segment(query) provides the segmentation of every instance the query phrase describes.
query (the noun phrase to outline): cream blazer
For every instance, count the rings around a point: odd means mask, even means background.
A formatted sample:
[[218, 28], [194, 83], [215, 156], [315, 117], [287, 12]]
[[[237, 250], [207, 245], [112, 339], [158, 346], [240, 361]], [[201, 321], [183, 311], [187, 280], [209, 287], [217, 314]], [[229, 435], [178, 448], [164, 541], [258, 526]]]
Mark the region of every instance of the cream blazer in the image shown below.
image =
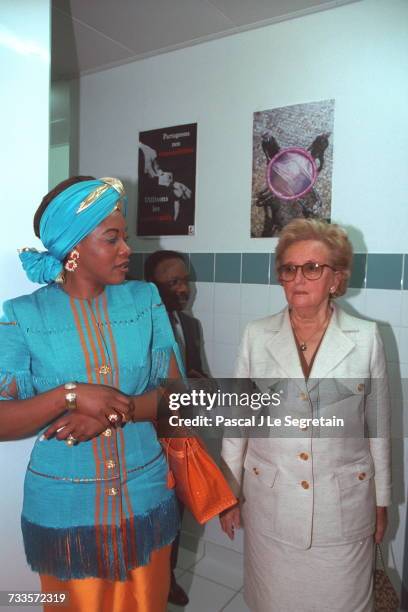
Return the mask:
[[245, 527], [245, 516], [251, 518], [250, 523], [267, 536], [304, 550], [312, 545], [334, 545], [354, 541], [375, 533], [376, 506], [389, 506], [391, 499], [390, 457], [390, 403], [383, 346], [375, 323], [351, 316], [335, 305], [334, 312], [315, 359], [309, 379], [305, 381], [292, 331], [287, 308], [275, 315], [250, 323], [245, 330], [237, 359], [236, 378], [253, 378], [261, 391], [281, 392], [282, 405], [273, 409], [275, 416], [289, 415], [294, 418], [332, 416], [345, 419], [345, 428], [324, 428], [311, 425], [306, 429], [290, 427], [291, 432], [273, 430], [266, 438], [224, 437], [222, 449], [222, 468], [232, 488], [242, 500]]

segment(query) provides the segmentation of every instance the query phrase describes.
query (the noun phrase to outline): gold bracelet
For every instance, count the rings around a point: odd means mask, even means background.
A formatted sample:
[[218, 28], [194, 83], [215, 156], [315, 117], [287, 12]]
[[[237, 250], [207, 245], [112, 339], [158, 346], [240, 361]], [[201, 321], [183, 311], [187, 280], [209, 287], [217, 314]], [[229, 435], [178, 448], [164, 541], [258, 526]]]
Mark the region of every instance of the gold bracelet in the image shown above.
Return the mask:
[[73, 410], [77, 409], [77, 405], [76, 401], [77, 397], [75, 390], [77, 386], [75, 382], [69, 382], [64, 385], [64, 389], [68, 391], [65, 395], [65, 405], [67, 410]]

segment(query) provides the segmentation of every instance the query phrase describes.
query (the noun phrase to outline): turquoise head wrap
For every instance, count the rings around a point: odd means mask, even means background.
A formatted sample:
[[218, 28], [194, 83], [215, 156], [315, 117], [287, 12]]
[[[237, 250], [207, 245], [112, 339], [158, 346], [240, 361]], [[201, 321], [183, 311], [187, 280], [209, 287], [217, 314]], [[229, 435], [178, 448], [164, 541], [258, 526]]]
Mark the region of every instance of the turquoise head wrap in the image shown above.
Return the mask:
[[63, 262], [68, 253], [118, 207], [119, 200], [126, 206], [126, 198], [123, 186], [120, 180], [112, 178], [104, 178], [97, 180], [82, 181], [72, 185], [56, 196], [49, 204], [42, 215], [40, 225], [40, 238], [46, 249], [43, 253], [33, 249], [22, 249], [19, 254], [24, 270], [31, 281], [42, 284], [47, 284], [56, 280], [63, 271]]

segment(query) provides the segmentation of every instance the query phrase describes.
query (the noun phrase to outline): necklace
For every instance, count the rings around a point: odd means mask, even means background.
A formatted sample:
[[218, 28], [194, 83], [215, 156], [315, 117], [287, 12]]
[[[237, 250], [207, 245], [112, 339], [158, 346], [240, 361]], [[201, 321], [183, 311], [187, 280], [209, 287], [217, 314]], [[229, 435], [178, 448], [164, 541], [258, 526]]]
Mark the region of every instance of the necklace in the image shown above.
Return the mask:
[[304, 353], [308, 348], [308, 343], [317, 333], [321, 333], [322, 337], [325, 332], [331, 317], [331, 310], [327, 315], [323, 325], [321, 329], [316, 330], [309, 336], [303, 340], [300, 339], [296, 331], [296, 329], [291, 316], [290, 315], [290, 320], [293, 332], [295, 337], [298, 341], [300, 350]]

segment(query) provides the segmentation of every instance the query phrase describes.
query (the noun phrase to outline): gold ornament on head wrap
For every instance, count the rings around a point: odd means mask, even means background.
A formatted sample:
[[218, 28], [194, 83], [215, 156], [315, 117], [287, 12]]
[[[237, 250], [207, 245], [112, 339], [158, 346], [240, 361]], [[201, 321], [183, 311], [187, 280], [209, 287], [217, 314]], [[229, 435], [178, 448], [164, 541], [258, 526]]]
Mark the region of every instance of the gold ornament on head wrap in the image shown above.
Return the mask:
[[[111, 187], [115, 189], [119, 194], [122, 198], [125, 194], [124, 188], [122, 182], [118, 179], [109, 177], [106, 177], [99, 179], [105, 183], [105, 184], [97, 187], [81, 202], [76, 213], [77, 214], [81, 213], [94, 203], [104, 193]], [[114, 209], [115, 210], [120, 210], [120, 203], [116, 203]]]

